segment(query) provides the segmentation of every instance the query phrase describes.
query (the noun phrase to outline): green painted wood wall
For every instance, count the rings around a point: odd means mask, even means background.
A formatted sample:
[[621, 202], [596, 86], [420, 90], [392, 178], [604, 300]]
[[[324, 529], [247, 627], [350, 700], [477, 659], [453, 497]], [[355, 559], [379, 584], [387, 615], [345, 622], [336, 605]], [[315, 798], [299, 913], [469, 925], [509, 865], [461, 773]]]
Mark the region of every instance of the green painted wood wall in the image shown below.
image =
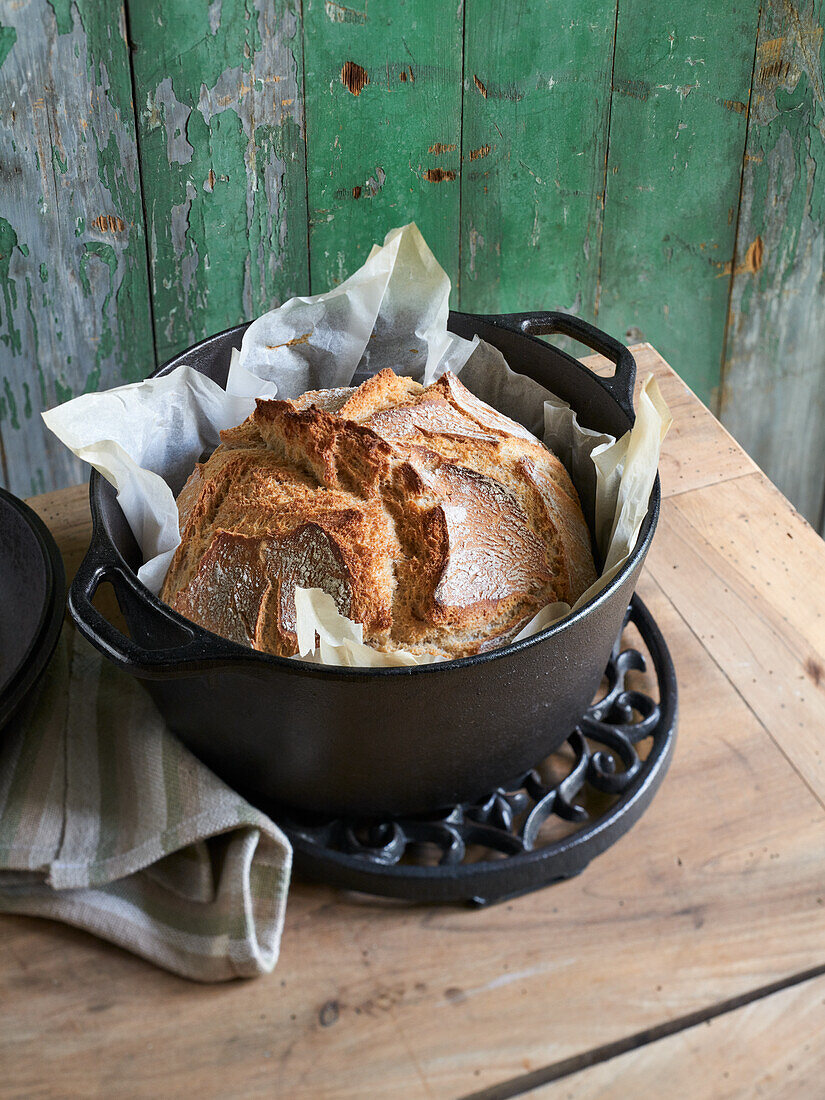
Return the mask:
[[180, 348], [298, 294], [320, 291], [348, 276], [390, 227], [415, 219], [452, 280], [454, 306], [482, 312], [552, 308], [570, 309], [628, 341], [652, 341], [819, 530], [825, 526], [825, 81], [823, 73], [823, 0], [743, 0], [679, 5], [655, 0], [347, 0], [117, 0], [0, 0], [0, 479], [23, 495], [77, 481], [83, 471], [46, 437], [37, 413], [73, 394], [142, 377]]

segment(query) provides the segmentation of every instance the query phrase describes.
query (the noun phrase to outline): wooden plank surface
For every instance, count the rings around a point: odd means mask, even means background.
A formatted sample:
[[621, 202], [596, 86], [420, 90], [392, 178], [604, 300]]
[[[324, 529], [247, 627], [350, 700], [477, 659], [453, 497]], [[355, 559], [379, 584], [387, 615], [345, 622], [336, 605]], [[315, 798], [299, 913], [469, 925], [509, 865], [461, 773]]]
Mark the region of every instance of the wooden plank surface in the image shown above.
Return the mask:
[[750, 1100], [754, 1097], [788, 1100], [820, 1096], [825, 1072], [825, 1047], [821, 1040], [825, 1024], [825, 978], [818, 977], [781, 991], [679, 1033], [529, 1092], [529, 1100], [624, 1100], [628, 1097], [667, 1097], [671, 1100], [693, 1100], [698, 1096], [732, 1100]]
[[823, 50], [824, 3], [807, 0], [799, 3], [763, 4], [750, 115], [726, 353], [720, 405], [723, 422], [812, 523], [825, 533], [825, 222], [825, 54]]
[[216, 0], [207, 4], [185, 0], [160, 0], [129, 5], [140, 144], [140, 162], [148, 222], [156, 348], [160, 363], [201, 338], [253, 317], [308, 289], [301, 31], [298, 0]]
[[[688, 1026], [730, 1001], [747, 1000], [774, 983], [789, 983], [824, 963], [825, 898], [821, 878], [825, 823], [820, 777], [821, 684], [798, 680], [808, 659], [824, 661], [820, 597], [810, 595], [823, 574], [825, 546], [750, 464], [718, 470], [731, 442], [694, 400], [697, 433], [677, 432], [666, 440], [664, 474], [692, 469], [693, 486], [669, 494], [640, 589], [671, 647], [680, 681], [680, 733], [672, 771], [640, 824], [577, 879], [484, 911], [387, 904], [297, 882], [291, 890], [280, 962], [272, 977], [220, 987], [194, 987], [74, 930], [19, 917], [0, 921], [0, 1057], [9, 1096], [65, 1095], [107, 1094], [128, 1078], [130, 1095], [343, 1097], [515, 1095], [617, 1043], [643, 1047], [632, 1069], [643, 1082], [650, 1030]], [[83, 506], [80, 494], [37, 502], [70, 550], [82, 542]], [[788, 1048], [796, 1019], [804, 1032], [809, 1002], [789, 997], [774, 1051]], [[653, 366], [665, 389], [682, 386], [650, 349], [639, 348], [639, 361]], [[757, 1045], [767, 1026], [761, 1013], [738, 1033]], [[685, 1053], [666, 1056], [690, 1073], [690, 1040]], [[798, 639], [792, 656], [783, 652], [791, 636]]]
[[[824, 554], [822, 542], [774, 489], [771, 493], [759, 473], [666, 502], [660, 533], [646, 567], [661, 584], [666, 576], [669, 595], [687, 622], [720, 665], [749, 708], [770, 730], [773, 738], [799, 770], [807, 784], [825, 806], [825, 590], [822, 585]], [[702, 584], [705, 598], [696, 599], [696, 586]], [[737, 660], [730, 660], [731, 645], [736, 645]]]
[[0, 482], [21, 496], [76, 482], [82, 475], [81, 465], [48, 434], [39, 412], [80, 393], [138, 379], [154, 368], [145, 243], [123, 5], [117, 0], [79, 0], [72, 4], [32, 0], [0, 5]]
[[589, 317], [595, 316], [616, 7], [616, 0], [564, 0], [553, 5], [551, 21], [546, 18], [547, 6], [539, 0], [527, 0], [515, 6], [488, 0], [465, 0], [465, 47], [461, 192], [462, 200], [460, 304], [465, 311], [490, 312], [564, 308]]
[[729, 278], [718, 278], [733, 255], [745, 127], [759, 8], [758, 0], [745, 0], [737, 5], [673, 4], [668, 0], [622, 0], [619, 5], [612, 97], [598, 313], [598, 324], [623, 340], [651, 340], [702, 400], [709, 401], [719, 377]]
[[[660, 477], [664, 497], [676, 495], [743, 475], [759, 472], [756, 465], [680, 378], [649, 343], [630, 346], [637, 365], [636, 394], [647, 377], [653, 374], [670, 409], [674, 420], [660, 458]], [[608, 375], [613, 372], [614, 366], [599, 356], [590, 356], [581, 360], [598, 374]]]
[[[128, 1070], [132, 1096], [183, 1095], [189, 1090], [216, 1097], [230, 1092], [297, 1097], [457, 1096], [523, 1076], [795, 974], [822, 960], [823, 892], [811, 860], [825, 845], [825, 815], [654, 582], [641, 589], [676, 653], [682, 684], [681, 741], [671, 773], [654, 805], [633, 832], [576, 881], [483, 912], [384, 905], [297, 883], [291, 892], [279, 966], [272, 978], [220, 988], [192, 987], [72, 930], [20, 918], [0, 924], [5, 963], [0, 975], [3, 1058], [10, 1094], [39, 1095], [59, 1073], [63, 1096], [104, 1092]], [[49, 1044], [43, 1042], [44, 1019], [48, 1019]]]
[[313, 292], [321, 292], [339, 283], [363, 263], [373, 243], [381, 242], [389, 229], [415, 220], [436, 256], [455, 284], [458, 269], [461, 106], [462, 11], [456, 0], [410, 0], [396, 4], [348, 0], [346, 5], [328, 0], [307, 0], [303, 3], [308, 146], [307, 184], [310, 226], [310, 267]]

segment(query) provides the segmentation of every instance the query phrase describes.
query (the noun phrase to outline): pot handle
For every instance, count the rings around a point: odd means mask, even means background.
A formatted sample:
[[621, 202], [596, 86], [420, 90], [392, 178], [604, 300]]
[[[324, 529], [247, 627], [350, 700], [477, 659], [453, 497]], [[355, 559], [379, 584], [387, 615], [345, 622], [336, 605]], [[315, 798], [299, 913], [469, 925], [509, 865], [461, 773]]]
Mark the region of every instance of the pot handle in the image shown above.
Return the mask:
[[173, 613], [162, 606], [153, 608], [153, 622], [163, 621], [165, 638], [158, 636], [158, 648], [149, 649], [139, 645], [107, 620], [92, 602], [99, 585], [105, 582], [111, 583], [121, 610], [145, 604], [146, 596], [139, 582], [116, 561], [96, 534], [69, 589], [68, 606], [73, 619], [83, 637], [121, 669], [141, 678], [158, 680], [197, 674], [224, 666], [230, 654], [219, 651], [233, 644], [216, 639], [214, 643], [197, 641], [192, 630], [172, 617]]
[[492, 323], [519, 333], [537, 336], [564, 335], [576, 340], [602, 355], [615, 364], [615, 374], [609, 377], [597, 376], [600, 382], [610, 393], [631, 421], [636, 420], [633, 400], [636, 371], [635, 359], [627, 347], [598, 328], [573, 315], [556, 311], [537, 311], [525, 313], [504, 314], [485, 318]]

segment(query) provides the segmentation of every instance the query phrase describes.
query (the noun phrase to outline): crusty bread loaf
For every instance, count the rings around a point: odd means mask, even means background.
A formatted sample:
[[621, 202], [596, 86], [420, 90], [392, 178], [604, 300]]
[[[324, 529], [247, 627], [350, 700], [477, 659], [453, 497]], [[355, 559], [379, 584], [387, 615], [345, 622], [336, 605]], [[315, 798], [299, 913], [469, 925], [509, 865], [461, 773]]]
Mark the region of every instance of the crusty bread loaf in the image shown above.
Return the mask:
[[570, 478], [559, 460], [521, 426], [480, 401], [449, 372], [427, 389], [386, 369], [357, 388], [309, 392], [295, 401], [259, 400], [255, 411], [242, 425], [221, 434], [222, 443], [205, 463], [198, 464], [178, 498], [182, 541], [171, 563], [160, 597], [183, 615], [223, 636], [263, 651], [286, 656], [296, 652], [294, 587], [324, 588], [343, 615], [363, 624], [365, 642], [381, 650], [399, 648], [457, 658], [502, 644], [545, 604], [562, 600], [572, 604], [596, 578], [589, 534]]

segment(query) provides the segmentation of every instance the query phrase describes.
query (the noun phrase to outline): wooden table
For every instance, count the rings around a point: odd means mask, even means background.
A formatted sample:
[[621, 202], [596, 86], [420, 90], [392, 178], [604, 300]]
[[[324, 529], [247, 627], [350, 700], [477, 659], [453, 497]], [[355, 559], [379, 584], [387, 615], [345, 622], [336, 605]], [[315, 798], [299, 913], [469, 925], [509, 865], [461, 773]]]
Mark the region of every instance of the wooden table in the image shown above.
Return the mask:
[[[637, 1097], [820, 1096], [825, 1074], [825, 794], [825, 546], [648, 344], [635, 348], [642, 376], [654, 370], [676, 419], [660, 466], [665, 497], [662, 518], [639, 588], [667, 638], [680, 679], [680, 728], [673, 768], [640, 824], [574, 880], [487, 910], [415, 907], [353, 899], [327, 887], [293, 883], [278, 968], [269, 978], [218, 986], [194, 986], [70, 928], [26, 918], [0, 919], [0, 1090], [3, 1096], [273, 1096], [293, 1098], [444, 1097]], [[88, 542], [86, 487], [38, 498], [33, 503], [53, 529], [72, 569]]]

